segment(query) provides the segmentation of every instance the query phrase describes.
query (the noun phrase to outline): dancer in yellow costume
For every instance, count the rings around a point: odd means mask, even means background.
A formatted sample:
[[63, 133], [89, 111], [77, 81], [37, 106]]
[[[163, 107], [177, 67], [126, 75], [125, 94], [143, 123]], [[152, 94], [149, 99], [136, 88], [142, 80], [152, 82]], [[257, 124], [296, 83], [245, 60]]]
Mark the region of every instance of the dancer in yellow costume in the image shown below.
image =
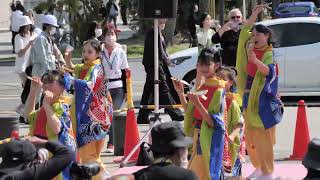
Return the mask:
[[241, 31], [239, 39], [237, 54], [238, 86], [238, 91], [241, 98], [242, 96], [242, 105], [245, 121], [245, 129], [246, 147], [252, 163], [256, 170], [247, 178], [268, 179], [273, 179], [274, 163], [273, 146], [275, 143], [275, 125], [281, 121], [282, 117], [282, 113], [281, 102], [278, 96], [278, 68], [273, 58], [272, 43], [272, 31], [267, 27], [260, 24], [253, 26], [258, 16], [266, 7], [266, 5], [258, 5], [253, 10], [252, 14], [248, 20], [244, 25]]
[[101, 152], [103, 147], [106, 135], [111, 123], [112, 117], [112, 101], [109, 93], [107, 89], [105, 77], [99, 56], [101, 49], [100, 42], [96, 40], [89, 40], [84, 43], [83, 54], [84, 64], [73, 65], [70, 58], [66, 58], [66, 62], [69, 68], [74, 70], [74, 74], [76, 78], [74, 81], [74, 87], [75, 91], [74, 100], [71, 110], [73, 126], [75, 131], [80, 159], [80, 163], [89, 163], [96, 162], [100, 164], [101, 169], [99, 174], [93, 177], [93, 179], [102, 179], [105, 169], [100, 157]]
[[[206, 90], [206, 98], [199, 98], [196, 93], [188, 93], [187, 96], [189, 100], [187, 104], [186, 111], [184, 126], [185, 132], [188, 136], [193, 136], [194, 140], [193, 145], [193, 150], [191, 159], [189, 163], [189, 169], [193, 170], [197, 175], [199, 179], [206, 180], [212, 179], [216, 180], [220, 179], [222, 164], [222, 158], [224, 143], [224, 137], [225, 131], [223, 117], [224, 107], [225, 103], [224, 100], [225, 90], [224, 92], [225, 81], [219, 79], [215, 77], [215, 71], [220, 66], [221, 60], [219, 53], [215, 49], [206, 48], [202, 50], [198, 59], [197, 68], [198, 70], [205, 79], [204, 84], [200, 86], [199, 91]], [[174, 80], [174, 85], [179, 95], [181, 102], [185, 105], [186, 100], [183, 94], [183, 87], [179, 80]]]

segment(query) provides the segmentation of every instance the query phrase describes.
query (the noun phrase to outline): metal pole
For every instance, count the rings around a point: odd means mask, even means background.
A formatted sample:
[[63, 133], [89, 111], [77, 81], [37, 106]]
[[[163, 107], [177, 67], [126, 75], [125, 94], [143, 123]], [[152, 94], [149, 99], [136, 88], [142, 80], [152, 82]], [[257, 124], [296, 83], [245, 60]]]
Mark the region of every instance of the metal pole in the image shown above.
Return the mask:
[[155, 106], [154, 113], [156, 117], [159, 113], [159, 56], [158, 52], [159, 32], [158, 19], [154, 19], [154, 100]]
[[220, 0], [220, 4], [219, 8], [220, 12], [220, 17], [219, 18], [221, 26], [223, 26], [224, 22], [224, 0]]
[[246, 20], [246, 12], [247, 14], [246, 9], [246, 2], [247, 1], [243, 0], [243, 20]]
[[[260, 13], [258, 16], [258, 22], [262, 21], [262, 17], [263, 19], [262, 14], [264, 13]], [[262, 1], [260, 0], [258, 0], [257, 3], [257, 4], [261, 5], [259, 4], [262, 4]]]

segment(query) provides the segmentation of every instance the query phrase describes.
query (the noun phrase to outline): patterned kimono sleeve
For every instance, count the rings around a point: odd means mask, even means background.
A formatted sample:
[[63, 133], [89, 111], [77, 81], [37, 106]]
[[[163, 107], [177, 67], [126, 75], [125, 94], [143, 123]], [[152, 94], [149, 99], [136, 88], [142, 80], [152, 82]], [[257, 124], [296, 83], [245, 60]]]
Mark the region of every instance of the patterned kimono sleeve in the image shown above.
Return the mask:
[[184, 119], [184, 131], [186, 135], [187, 136], [192, 137], [193, 135], [194, 124], [194, 120], [193, 116], [194, 110], [195, 108], [193, 104], [189, 103], [188, 104], [187, 111], [186, 111]]
[[251, 36], [251, 30], [252, 26], [244, 26], [241, 31], [239, 37], [238, 45], [237, 49], [237, 53], [236, 68], [238, 72], [237, 79], [237, 86], [238, 92], [240, 96], [239, 98], [240, 100], [241, 105], [242, 103], [242, 99], [245, 86], [247, 77], [247, 72], [246, 68], [247, 64], [247, 52], [246, 48], [247, 42]]

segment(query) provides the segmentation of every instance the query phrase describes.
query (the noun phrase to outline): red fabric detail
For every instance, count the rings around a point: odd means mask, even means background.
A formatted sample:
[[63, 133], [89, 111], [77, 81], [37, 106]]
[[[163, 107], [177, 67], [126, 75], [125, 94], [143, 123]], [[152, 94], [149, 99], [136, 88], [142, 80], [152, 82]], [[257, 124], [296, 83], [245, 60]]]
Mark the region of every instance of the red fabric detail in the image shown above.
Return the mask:
[[[208, 90], [207, 94], [205, 96], [208, 98], [205, 100], [201, 98], [200, 99], [201, 104], [203, 105], [205, 109], [208, 109], [208, 107], [213, 97], [214, 92], [220, 87], [218, 86], [211, 86], [203, 85], [202, 87], [201, 85], [200, 91], [203, 90]], [[198, 120], [202, 120], [203, 119], [198, 109], [199, 108], [195, 108], [194, 113], [194, 118]]]
[[[227, 173], [231, 173], [232, 170], [231, 165], [231, 158], [229, 149], [228, 132], [228, 119], [227, 114], [228, 116], [228, 110], [226, 109], [224, 109], [224, 116], [225, 130], [226, 128], [224, 142], [223, 157], [222, 161], [223, 163], [224, 171]], [[232, 100], [231, 98], [231, 102], [230, 100], [229, 105], [231, 104]], [[226, 102], [225, 102], [227, 105], [227, 100], [228, 100], [226, 97]]]
[[[250, 77], [255, 77], [255, 75], [257, 71], [257, 67], [253, 62], [249, 60], [249, 62], [247, 64], [247, 71], [248, 75], [252, 76]], [[265, 50], [261, 50], [253, 49], [253, 51], [256, 55], [257, 59], [259, 59], [261, 61], [263, 56], [265, 52]]]
[[226, 98], [226, 111], [228, 112], [233, 99], [231, 98]]
[[[106, 124], [106, 115], [109, 111], [108, 107], [106, 107], [102, 104], [104, 104], [104, 98], [105, 98], [102, 92], [106, 92], [107, 91], [106, 87], [107, 88], [106, 84], [103, 84], [107, 81], [104, 81], [104, 75], [102, 71], [104, 70], [100, 69], [97, 76], [93, 89], [94, 95], [90, 104], [90, 111], [94, 114], [95, 118], [95, 122], [96, 121], [101, 124]], [[111, 114], [109, 118], [111, 124], [112, 121], [112, 116]]]
[[37, 135], [38, 136], [47, 138], [47, 134], [46, 129], [47, 119], [45, 109], [42, 107], [38, 112], [36, 116], [35, 123], [35, 127], [33, 133], [33, 135]]
[[80, 76], [79, 79], [84, 79], [85, 78], [87, 74], [89, 69], [84, 69], [80, 72]]

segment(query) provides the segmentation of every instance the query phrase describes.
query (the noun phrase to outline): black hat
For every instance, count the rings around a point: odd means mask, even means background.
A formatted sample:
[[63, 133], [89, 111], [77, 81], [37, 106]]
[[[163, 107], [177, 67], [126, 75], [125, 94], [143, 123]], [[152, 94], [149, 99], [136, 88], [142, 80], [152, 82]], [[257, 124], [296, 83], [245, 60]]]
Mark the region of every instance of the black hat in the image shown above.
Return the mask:
[[309, 144], [308, 149], [308, 150], [302, 162], [302, 163], [306, 168], [310, 168], [315, 170], [320, 171], [320, 138], [318, 137], [313, 139], [312, 140]]
[[29, 141], [21, 140], [13, 140], [3, 146], [2, 158], [3, 158], [2, 162], [0, 165], [0, 172], [3, 172], [8, 173], [17, 170], [21, 170], [25, 164], [32, 161], [36, 159], [37, 155], [37, 151], [35, 146]]
[[156, 153], [165, 154], [172, 153], [175, 149], [187, 147], [191, 144], [192, 144], [192, 138], [188, 137], [186, 137], [182, 130], [181, 125], [177, 122], [165, 122], [167, 123], [162, 123], [154, 127], [151, 132], [152, 140], [151, 150]]

